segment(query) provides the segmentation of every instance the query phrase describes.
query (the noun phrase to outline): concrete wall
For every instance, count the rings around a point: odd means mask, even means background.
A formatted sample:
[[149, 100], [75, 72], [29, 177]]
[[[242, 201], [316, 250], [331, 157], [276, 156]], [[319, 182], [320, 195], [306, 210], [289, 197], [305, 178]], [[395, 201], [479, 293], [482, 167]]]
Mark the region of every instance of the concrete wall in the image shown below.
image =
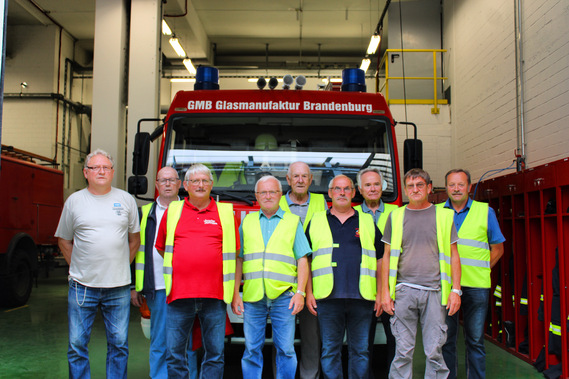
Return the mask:
[[[444, 48], [448, 49], [445, 70], [450, 79], [446, 84], [451, 87], [452, 166], [470, 168], [475, 181], [487, 170], [505, 167], [511, 164], [517, 144], [515, 31], [514, 26], [514, 2], [500, 2], [489, 0], [470, 1], [457, 0], [444, 2]], [[566, 32], [569, 15], [569, 3], [562, 1], [522, 1], [522, 32], [525, 84], [525, 114], [527, 167], [532, 167], [568, 156], [569, 129], [566, 124], [569, 119], [568, 93], [569, 89], [569, 36]]]

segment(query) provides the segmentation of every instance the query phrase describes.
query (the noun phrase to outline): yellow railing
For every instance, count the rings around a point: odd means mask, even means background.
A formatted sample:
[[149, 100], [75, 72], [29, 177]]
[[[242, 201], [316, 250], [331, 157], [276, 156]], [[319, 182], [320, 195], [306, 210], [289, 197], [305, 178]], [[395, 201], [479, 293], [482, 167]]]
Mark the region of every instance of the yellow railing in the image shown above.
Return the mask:
[[[387, 49], [380, 62], [379, 68], [385, 67], [385, 78], [384, 86], [378, 89], [378, 92], [382, 92], [385, 87], [384, 95], [389, 104], [432, 104], [435, 106], [430, 110], [434, 114], [439, 114], [439, 109], [438, 105], [448, 103], [447, 99], [438, 99], [437, 90], [437, 81], [444, 80], [448, 77], [437, 77], [437, 53], [441, 54], [446, 52], [446, 49]], [[429, 77], [409, 77], [411, 76], [399, 77], [389, 76], [389, 60], [387, 59], [390, 53], [399, 53], [432, 53], [433, 61], [433, 76]], [[389, 99], [389, 81], [392, 80], [433, 80], [433, 99]]]

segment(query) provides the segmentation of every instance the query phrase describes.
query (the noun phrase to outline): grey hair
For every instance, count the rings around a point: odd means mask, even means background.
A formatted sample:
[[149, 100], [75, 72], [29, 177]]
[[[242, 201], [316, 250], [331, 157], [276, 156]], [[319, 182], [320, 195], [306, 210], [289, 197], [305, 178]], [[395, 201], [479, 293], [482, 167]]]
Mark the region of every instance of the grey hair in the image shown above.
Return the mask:
[[374, 172], [378, 174], [380, 178], [380, 185], [382, 184], [383, 180], [382, 174], [381, 173], [379, 169], [375, 167], [368, 167], [361, 170], [357, 173], [357, 183], [361, 188], [361, 178], [363, 174], [370, 172]]
[[264, 176], [263, 176], [259, 179], [258, 180], [255, 185], [255, 192], [257, 192], [258, 186], [259, 184], [267, 181], [273, 179], [278, 183], [279, 191], [282, 192], [282, 183], [277, 178], [272, 175], [266, 175]]
[[333, 178], [331, 179], [329, 183], [328, 188], [331, 189], [333, 188], [333, 184], [336, 179], [342, 177], [346, 178], [350, 181], [352, 189], [354, 189], [355, 188], [353, 180], [347, 176], [342, 174], [338, 174], [340, 175], [337, 175]]
[[99, 155], [103, 156], [108, 159], [111, 163], [112, 168], [115, 164], [114, 160], [110, 154], [105, 151], [101, 149], [97, 149], [95, 150], [86, 156], [84, 166], [85, 170], [86, 169], [88, 165], [88, 163], [94, 156]]
[[312, 173], [310, 169], [310, 166], [304, 162], [300, 161], [296, 161], [296, 162], [291, 163], [288, 168], [287, 172], [287, 176], [290, 177], [291, 177], [292, 171], [291, 167], [296, 164], [304, 164], [308, 169], [310, 175], [312, 175]]
[[213, 176], [210, 169], [206, 166], [200, 163], [196, 163], [191, 165], [185, 174], [184, 181], [189, 181], [190, 176], [200, 173], [202, 173], [208, 175], [211, 181], [213, 182]]

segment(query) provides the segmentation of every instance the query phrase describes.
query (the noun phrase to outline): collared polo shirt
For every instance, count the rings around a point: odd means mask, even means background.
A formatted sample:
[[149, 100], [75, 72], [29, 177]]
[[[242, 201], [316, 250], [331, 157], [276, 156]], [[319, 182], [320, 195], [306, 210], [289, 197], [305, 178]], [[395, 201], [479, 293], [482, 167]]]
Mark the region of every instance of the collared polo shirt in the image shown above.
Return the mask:
[[[342, 224], [339, 219], [328, 211], [326, 213], [332, 236], [334, 245], [332, 253], [332, 259], [334, 283], [333, 289], [330, 296], [325, 299], [363, 299], [360, 293], [359, 286], [359, 279], [361, 262], [362, 248], [359, 236], [359, 213], [354, 210], [354, 214], [350, 217]], [[383, 258], [384, 245], [381, 240], [382, 235], [374, 222], [375, 234], [374, 244], [376, 252], [376, 258], [379, 259]], [[309, 224], [306, 234], [309, 241], [311, 243], [309, 234], [310, 226]]]
[[[177, 225], [174, 236], [174, 241], [172, 267], [172, 287], [167, 299], [168, 303], [178, 299], [191, 298], [213, 298], [223, 300], [223, 267], [222, 246], [223, 232], [216, 202], [211, 198], [208, 206], [201, 210], [192, 205], [186, 197], [184, 202], [180, 218]], [[160, 224], [155, 246], [157, 250], [165, 251], [167, 215], [167, 209]], [[240, 249], [239, 240], [235, 248]], [[235, 223], [235, 233], [239, 232]]]
[[378, 221], [381, 215], [385, 210], [385, 206], [382, 200], [380, 198], [380, 203], [378, 208], [375, 212], [370, 209], [367, 205], [365, 201], [361, 204], [362, 211], [365, 213], [372, 215], [375, 225]]
[[[259, 214], [261, 230], [265, 247], [270, 239], [279, 222], [281, 221], [285, 213], [280, 207], [275, 214], [268, 219], [260, 209]], [[311, 249], [303, 230], [301, 222], [298, 223], [293, 248], [294, 255], [296, 260], [311, 254]], [[239, 228], [240, 244], [240, 252], [239, 257], [244, 258], [243, 247], [243, 241], [242, 224]]]
[[[292, 213], [300, 217], [301, 222], [303, 225], [306, 218], [311, 196], [310, 191], [308, 194], [308, 198], [306, 202], [300, 204], [296, 203], [291, 200], [290, 195], [291, 191], [288, 191], [285, 196], [285, 198], [291, 212]], [[324, 202], [326, 211], [328, 208], [328, 203]]]
[[[506, 240], [502, 233], [494, 210], [489, 206], [488, 217], [488, 232], [487, 230], [489, 244], [492, 245], [503, 243]], [[465, 207], [459, 212], [455, 211], [449, 198], [443, 207], [454, 210], [455, 212], [454, 220], [457, 233], [462, 225], [469, 211], [473, 201], [469, 198]]]

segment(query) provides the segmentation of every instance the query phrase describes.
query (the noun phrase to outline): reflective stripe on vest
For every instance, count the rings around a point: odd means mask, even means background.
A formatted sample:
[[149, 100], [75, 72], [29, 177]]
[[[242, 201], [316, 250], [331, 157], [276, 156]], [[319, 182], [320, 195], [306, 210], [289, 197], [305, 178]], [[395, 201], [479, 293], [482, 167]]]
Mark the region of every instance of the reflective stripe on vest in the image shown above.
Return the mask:
[[145, 238], [146, 228], [148, 216], [152, 207], [153, 203], [145, 205], [141, 207], [142, 215], [140, 227], [140, 237], [141, 243], [135, 257], [135, 290], [140, 293], [143, 289], [144, 280], [145, 258]]
[[[390, 204], [384, 203], [384, 210], [380, 215], [377, 222], [377, 227], [383, 235], [385, 227], [389, 215], [393, 210], [398, 208], [398, 206], [394, 204]], [[354, 207], [355, 210], [361, 213], [365, 213], [363, 210], [361, 205], [358, 205]]]
[[[491, 288], [490, 247], [488, 240], [488, 216], [489, 208], [488, 204], [475, 201], [472, 201], [470, 209], [458, 233], [459, 240], [457, 245], [461, 263], [461, 285], [466, 287]], [[444, 207], [444, 203], [436, 205], [439, 207]]]
[[[316, 299], [322, 299], [328, 297], [332, 292], [334, 285], [332, 262], [332, 254], [334, 246], [333, 238], [327, 218], [326, 211], [322, 211], [314, 214], [309, 232], [313, 250], [311, 267], [313, 287], [313, 293]], [[376, 284], [377, 264], [375, 245], [375, 230], [373, 220], [370, 214], [358, 213], [360, 242], [362, 246], [362, 252], [360, 268], [359, 286], [360, 294], [364, 299], [374, 301], [376, 296], [377, 290]]]
[[[324, 195], [315, 193], [310, 193], [310, 201], [308, 207], [307, 212], [303, 226], [305, 232], [308, 225], [314, 214], [314, 213], [326, 210], [325, 205], [325, 200]], [[281, 196], [279, 203], [280, 208], [286, 212], [291, 212], [285, 196]]]
[[[452, 228], [454, 221], [454, 212], [449, 209], [437, 207], [436, 212], [437, 245], [439, 252], [439, 264], [441, 280], [441, 299], [442, 305], [447, 305], [448, 298], [452, 286], [451, 269], [451, 258], [450, 241]], [[397, 283], [397, 279], [398, 263], [401, 252], [401, 248], [403, 233], [403, 223], [406, 205], [391, 212], [392, 222], [392, 228], [391, 245], [389, 265], [389, 286], [391, 298], [395, 299], [395, 287]]]
[[[236, 241], [233, 207], [231, 203], [216, 203], [223, 234], [222, 240], [223, 294], [223, 301], [228, 304], [233, 300], [235, 273]], [[175, 231], [181, 215], [184, 203], [184, 200], [171, 202], [167, 213], [167, 227], [164, 260], [163, 272], [166, 290], [166, 295], [169, 295], [172, 287], [172, 275], [173, 269], [172, 265], [173, 257]]]
[[255, 302], [261, 300], [265, 294], [270, 299], [275, 299], [287, 290], [297, 291], [297, 265], [293, 249], [297, 229], [300, 221], [299, 217], [289, 212], [285, 212], [282, 219], [278, 223], [265, 247], [260, 223], [259, 212], [248, 213], [242, 222], [243, 244], [243, 273], [244, 277], [243, 300], [247, 302]]

